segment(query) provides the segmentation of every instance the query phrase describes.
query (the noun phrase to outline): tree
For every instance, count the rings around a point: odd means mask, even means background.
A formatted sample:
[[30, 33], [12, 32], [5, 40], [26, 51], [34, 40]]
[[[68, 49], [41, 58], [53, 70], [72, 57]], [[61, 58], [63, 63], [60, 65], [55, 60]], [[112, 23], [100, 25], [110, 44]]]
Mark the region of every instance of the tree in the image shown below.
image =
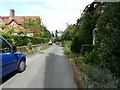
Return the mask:
[[93, 15], [95, 14], [93, 14], [94, 8], [93, 10], [89, 9], [91, 10], [87, 9], [84, 14], [81, 18], [80, 22], [79, 23], [81, 24], [78, 24], [77, 29], [78, 29], [76, 33], [72, 42], [71, 49], [71, 51], [79, 53], [81, 49], [81, 46], [84, 44], [92, 44], [93, 37], [92, 32], [93, 34], [93, 30], [95, 27], [95, 20], [96, 20]]
[[22, 27], [24, 27], [25, 31], [23, 31], [24, 33], [28, 32], [32, 32], [36, 38], [37, 37], [38, 37], [50, 39], [51, 34], [50, 33], [47, 29], [46, 27], [42, 22], [40, 18], [34, 18], [36, 19], [28, 18], [24, 18], [23, 22], [22, 23]]
[[58, 37], [58, 33], [59, 33], [56, 29], [55, 34], [55, 36]]
[[52, 30], [52, 37], [56, 37], [55, 36], [53, 32]]
[[120, 77], [119, 68], [120, 70], [120, 64], [119, 66], [120, 60], [119, 56], [120, 52], [120, 11], [119, 13], [120, 7], [120, 2], [111, 2], [113, 3], [108, 2], [110, 3], [105, 3], [103, 4], [107, 7], [105, 9], [104, 7], [104, 12], [100, 17], [97, 22], [97, 29], [98, 27], [97, 34], [97, 38], [96, 43], [98, 47], [99, 59], [98, 63], [104, 67], [107, 68], [112, 71], [116, 75]]
[[4, 24], [0, 24], [0, 27], [3, 31], [6, 27], [6, 25]]
[[41, 31], [40, 26], [40, 18], [34, 18], [36, 19], [28, 18], [24, 18], [23, 22], [22, 23], [22, 27], [26, 30], [23, 31], [25, 34], [29, 32], [32, 32], [34, 35], [35, 37], [37, 33], [40, 29]]
[[71, 24], [69, 25], [68, 26], [65, 30], [62, 35], [62, 40], [72, 40], [73, 39], [76, 32], [76, 26]]

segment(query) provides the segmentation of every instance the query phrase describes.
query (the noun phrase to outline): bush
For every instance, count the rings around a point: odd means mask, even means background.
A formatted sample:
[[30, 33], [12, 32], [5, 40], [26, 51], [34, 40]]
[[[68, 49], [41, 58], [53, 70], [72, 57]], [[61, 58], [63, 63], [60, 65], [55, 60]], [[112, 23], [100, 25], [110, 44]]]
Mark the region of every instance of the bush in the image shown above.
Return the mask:
[[100, 47], [98, 47], [99, 57], [99, 64], [103, 67], [107, 68], [108, 69], [114, 74], [119, 77], [120, 77], [120, 70], [119, 72], [120, 68], [120, 19], [117, 18], [120, 18], [120, 11], [119, 13], [120, 7], [120, 2], [110, 2], [108, 3], [103, 3], [107, 6], [104, 10], [104, 13], [102, 14], [101, 15], [97, 22], [96, 27], [97, 25], [96, 40], [96, 45]]
[[96, 63], [98, 60], [98, 55], [96, 51], [92, 51], [85, 53], [85, 55], [83, 57], [84, 62], [87, 63]]
[[84, 71], [84, 78], [87, 84], [87, 87], [90, 88], [118, 88], [119, 86], [120, 79], [112, 76], [112, 73], [109, 71], [101, 68], [97, 66], [90, 65], [86, 65]]
[[86, 45], [82, 45], [81, 48], [81, 55], [83, 55], [87, 52], [89, 52], [93, 50], [94, 49], [94, 45], [90, 44], [84, 44]]
[[71, 49], [71, 43], [69, 41], [69, 43], [65, 45], [64, 50], [65, 56], [66, 54], [68, 58], [75, 58], [79, 56], [81, 54], [77, 53], [71, 52], [70, 47]]
[[84, 16], [82, 17], [81, 22], [78, 29], [77, 33], [76, 33], [74, 38], [72, 42], [71, 51], [79, 53], [81, 49], [81, 46], [84, 44], [92, 44], [93, 38], [93, 34], [92, 33], [95, 26], [95, 22], [93, 17], [94, 16], [88, 13], [90, 12], [85, 12]]
[[14, 35], [2, 34], [2, 35], [11, 45], [20, 46], [27, 46], [29, 42], [35, 45], [38, 44], [44, 43], [48, 41], [45, 39], [32, 37], [24, 36]]

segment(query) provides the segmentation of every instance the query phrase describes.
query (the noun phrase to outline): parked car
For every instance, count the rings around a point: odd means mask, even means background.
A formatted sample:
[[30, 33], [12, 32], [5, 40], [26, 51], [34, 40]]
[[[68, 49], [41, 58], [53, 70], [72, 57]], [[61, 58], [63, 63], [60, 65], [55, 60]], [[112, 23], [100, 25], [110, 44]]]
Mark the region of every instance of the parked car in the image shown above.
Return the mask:
[[48, 45], [52, 45], [52, 41], [48, 42], [50, 44]]
[[11, 46], [1, 35], [0, 37], [0, 45], [1, 43], [0, 48], [0, 78], [1, 78], [16, 70], [19, 72], [23, 72], [26, 68], [26, 56], [22, 53], [17, 51], [16, 46]]

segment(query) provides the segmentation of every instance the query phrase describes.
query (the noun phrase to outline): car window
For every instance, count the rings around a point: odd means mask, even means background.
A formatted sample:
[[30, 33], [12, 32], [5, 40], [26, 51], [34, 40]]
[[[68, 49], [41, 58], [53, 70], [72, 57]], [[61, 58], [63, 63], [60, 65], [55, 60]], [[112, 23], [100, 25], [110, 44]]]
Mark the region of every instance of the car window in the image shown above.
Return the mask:
[[4, 40], [0, 38], [0, 44], [1, 42], [0, 49], [0, 53], [6, 53], [11, 52], [11, 48], [9, 44], [4, 41]]

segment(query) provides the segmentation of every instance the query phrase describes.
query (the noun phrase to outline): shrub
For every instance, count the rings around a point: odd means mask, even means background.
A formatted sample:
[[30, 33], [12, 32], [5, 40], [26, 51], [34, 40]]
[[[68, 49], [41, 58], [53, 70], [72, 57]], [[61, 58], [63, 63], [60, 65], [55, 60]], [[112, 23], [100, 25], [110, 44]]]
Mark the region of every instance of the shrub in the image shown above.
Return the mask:
[[81, 46], [81, 55], [83, 55], [87, 52], [89, 52], [93, 50], [94, 49], [94, 45], [90, 44], [85, 44]]
[[87, 63], [96, 63], [98, 60], [98, 55], [96, 51], [89, 51], [91, 52], [86, 52], [84, 56], [83, 57], [84, 62]]
[[45, 39], [32, 37], [24, 36], [14, 35], [2, 34], [2, 35], [11, 45], [22, 46], [27, 46], [27, 45], [29, 42], [35, 45], [38, 44], [44, 43], [48, 41]]
[[95, 22], [93, 16], [90, 14], [88, 13], [90, 12], [86, 12], [82, 18], [81, 21], [80, 25], [78, 29], [77, 33], [76, 33], [72, 43], [71, 50], [71, 51], [79, 53], [77, 52], [80, 52], [81, 48], [82, 45], [85, 44], [92, 44], [93, 36], [93, 34], [92, 33], [95, 26]]
[[108, 69], [117, 76], [120, 77], [120, 64], [119, 66], [120, 62], [120, 19], [117, 18], [120, 18], [120, 11], [119, 13], [120, 7], [120, 2], [110, 2], [108, 3], [104, 3], [106, 6], [105, 10], [104, 8], [104, 13], [102, 14], [101, 15], [99, 19], [98, 20], [96, 25], [98, 30], [97, 29], [96, 36], [97, 36], [96, 41], [96, 45], [100, 47], [98, 47], [99, 57], [99, 64], [103, 67], [107, 68]]
[[87, 84], [87, 87], [90, 88], [118, 88], [119, 86], [120, 79], [112, 76], [112, 73], [108, 70], [103, 69], [97, 66], [90, 65], [86, 65], [84, 71], [84, 78]]

